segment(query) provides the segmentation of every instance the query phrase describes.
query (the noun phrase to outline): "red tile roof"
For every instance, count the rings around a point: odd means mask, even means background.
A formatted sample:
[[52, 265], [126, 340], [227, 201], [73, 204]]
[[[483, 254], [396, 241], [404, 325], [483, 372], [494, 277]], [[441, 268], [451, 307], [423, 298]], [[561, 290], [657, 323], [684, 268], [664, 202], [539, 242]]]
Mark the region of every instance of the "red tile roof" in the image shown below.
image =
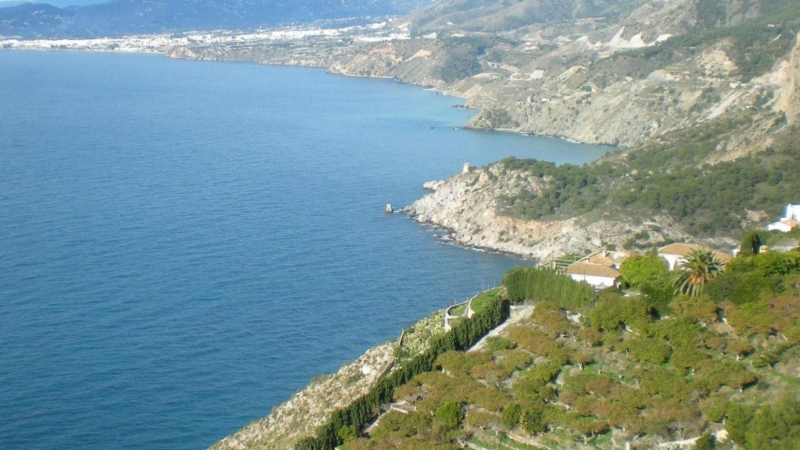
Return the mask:
[[606, 277], [614, 279], [620, 277], [620, 273], [616, 270], [610, 267], [600, 264], [584, 262], [577, 262], [568, 266], [566, 270], [567, 274], [571, 274], [589, 276]]

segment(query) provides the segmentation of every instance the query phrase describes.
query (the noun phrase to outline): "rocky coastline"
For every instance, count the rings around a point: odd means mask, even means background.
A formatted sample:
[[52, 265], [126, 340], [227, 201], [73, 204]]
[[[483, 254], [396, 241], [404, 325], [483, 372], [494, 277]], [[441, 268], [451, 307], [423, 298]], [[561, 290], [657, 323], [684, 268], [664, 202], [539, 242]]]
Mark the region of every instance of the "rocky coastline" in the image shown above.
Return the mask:
[[[672, 132], [727, 115], [752, 114], [752, 129], [722, 141], [706, 163], [736, 159], [769, 146], [773, 114], [782, 114], [791, 126], [800, 114], [800, 34], [790, 59], [779, 63], [767, 74], [742, 83], [730, 81], [737, 68], [729, 56], [726, 42], [706, 48], [690, 59], [634, 77], [602, 72], [613, 81], [600, 84], [600, 71], [609, 69], [603, 59], [580, 59], [599, 50], [610, 53], [624, 48], [612, 48], [626, 38], [623, 27], [616, 36], [603, 29], [593, 34], [594, 43], [586, 36], [571, 36], [550, 55], [535, 58], [518, 49], [502, 48], [510, 53], [518, 50], [520, 62], [514, 65], [483, 61], [481, 72], [453, 81], [445, 81], [440, 71], [449, 49], [437, 38], [394, 39], [383, 42], [354, 44], [325, 36], [272, 43], [248, 45], [237, 43], [219, 46], [210, 40], [203, 45], [159, 39], [133, 44], [124, 51], [159, 52], [171, 58], [222, 61], [247, 61], [262, 64], [323, 68], [335, 75], [366, 78], [388, 78], [465, 99], [464, 107], [479, 111], [464, 127], [558, 137], [576, 142], [632, 147], [660, 139]], [[548, 187], [549, 180], [523, 171], [506, 169], [501, 162], [482, 168], [471, 168], [448, 179], [425, 182], [426, 195], [400, 210], [415, 221], [446, 231], [449, 240], [456, 245], [479, 250], [507, 253], [545, 263], [566, 254], [584, 254], [604, 248], [623, 248], [633, 235], [647, 235], [647, 243], [697, 241], [679, 224], [665, 214], [636, 215], [600, 208], [591, 214], [529, 221], [513, 217], [504, 212], [502, 200], [523, 191], [538, 194]], [[384, 344], [368, 350], [361, 358], [327, 377], [320, 377], [268, 415], [212, 446], [214, 450], [255, 448], [290, 449], [296, 440], [310, 434], [336, 410], [364, 392], [392, 367], [394, 344]], [[124, 43], [98, 40], [95, 51], [113, 51]], [[706, 242], [717, 248], [735, 245], [731, 238], [721, 237]], [[554, 45], [561, 35], [549, 42], [536, 42], [540, 46]]]
[[[544, 262], [552, 260], [566, 254], [583, 254], [605, 248], [622, 248], [625, 242], [633, 235], [646, 233], [650, 242], [692, 241], [693, 237], [667, 216], [632, 217], [609, 212], [590, 217], [572, 217], [561, 220], [524, 220], [503, 215], [501, 199], [524, 190], [536, 193], [547, 187], [547, 180], [522, 171], [504, 169], [502, 162], [482, 168], [471, 168], [446, 180], [426, 182], [423, 186], [429, 193], [400, 211], [418, 222], [445, 230], [453, 243], [464, 247], [511, 254]], [[718, 238], [711, 243], [718, 247], [725, 247], [735, 243], [729, 239]]]

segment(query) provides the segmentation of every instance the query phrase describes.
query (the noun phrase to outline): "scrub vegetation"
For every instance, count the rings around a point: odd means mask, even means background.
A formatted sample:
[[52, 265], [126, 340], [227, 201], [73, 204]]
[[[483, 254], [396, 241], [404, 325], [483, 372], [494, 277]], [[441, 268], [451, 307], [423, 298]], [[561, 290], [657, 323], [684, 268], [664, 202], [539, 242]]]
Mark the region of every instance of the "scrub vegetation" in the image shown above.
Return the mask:
[[559, 166], [543, 161], [508, 158], [502, 161], [505, 169], [529, 171], [547, 181], [547, 187], [540, 194], [524, 191], [500, 199], [503, 213], [512, 217], [541, 220], [558, 217], [562, 209], [567, 216], [615, 206], [665, 214], [684, 225], [690, 233], [701, 236], [742, 232], [742, 224], [748, 210], [758, 210], [769, 204], [769, 214], [778, 215], [785, 204], [797, 201], [796, 195], [800, 190], [800, 179], [793, 174], [800, 173], [800, 146], [796, 145], [800, 132], [795, 126], [786, 138], [760, 153], [732, 161], [719, 162], [713, 165], [702, 163], [729, 129], [737, 127], [737, 121], [723, 121], [683, 131], [672, 137], [676, 142], [652, 145], [636, 152], [620, 153], [617, 158], [606, 158], [599, 163], [580, 166], [566, 164]]

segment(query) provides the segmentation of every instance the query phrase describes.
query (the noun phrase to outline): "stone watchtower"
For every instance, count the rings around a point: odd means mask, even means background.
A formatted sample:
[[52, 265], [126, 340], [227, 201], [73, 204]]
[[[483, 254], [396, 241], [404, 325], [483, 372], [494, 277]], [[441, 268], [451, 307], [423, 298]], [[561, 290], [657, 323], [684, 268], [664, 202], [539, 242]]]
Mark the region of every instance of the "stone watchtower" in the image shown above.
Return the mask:
[[471, 171], [471, 167], [469, 163], [467, 161], [465, 164], [464, 162], [462, 173], [463, 174], [469, 173]]

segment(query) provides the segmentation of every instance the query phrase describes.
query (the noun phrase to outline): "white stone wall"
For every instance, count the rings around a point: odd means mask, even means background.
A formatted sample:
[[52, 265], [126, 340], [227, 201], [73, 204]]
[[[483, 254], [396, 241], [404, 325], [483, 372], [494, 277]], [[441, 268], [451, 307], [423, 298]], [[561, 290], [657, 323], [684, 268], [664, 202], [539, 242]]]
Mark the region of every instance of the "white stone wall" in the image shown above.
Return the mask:
[[574, 280], [578, 282], [582, 282], [584, 281], [593, 286], [599, 288], [611, 287], [615, 285], [615, 279], [610, 277], [603, 277], [586, 275], [574, 274], [570, 274], [570, 277]]

